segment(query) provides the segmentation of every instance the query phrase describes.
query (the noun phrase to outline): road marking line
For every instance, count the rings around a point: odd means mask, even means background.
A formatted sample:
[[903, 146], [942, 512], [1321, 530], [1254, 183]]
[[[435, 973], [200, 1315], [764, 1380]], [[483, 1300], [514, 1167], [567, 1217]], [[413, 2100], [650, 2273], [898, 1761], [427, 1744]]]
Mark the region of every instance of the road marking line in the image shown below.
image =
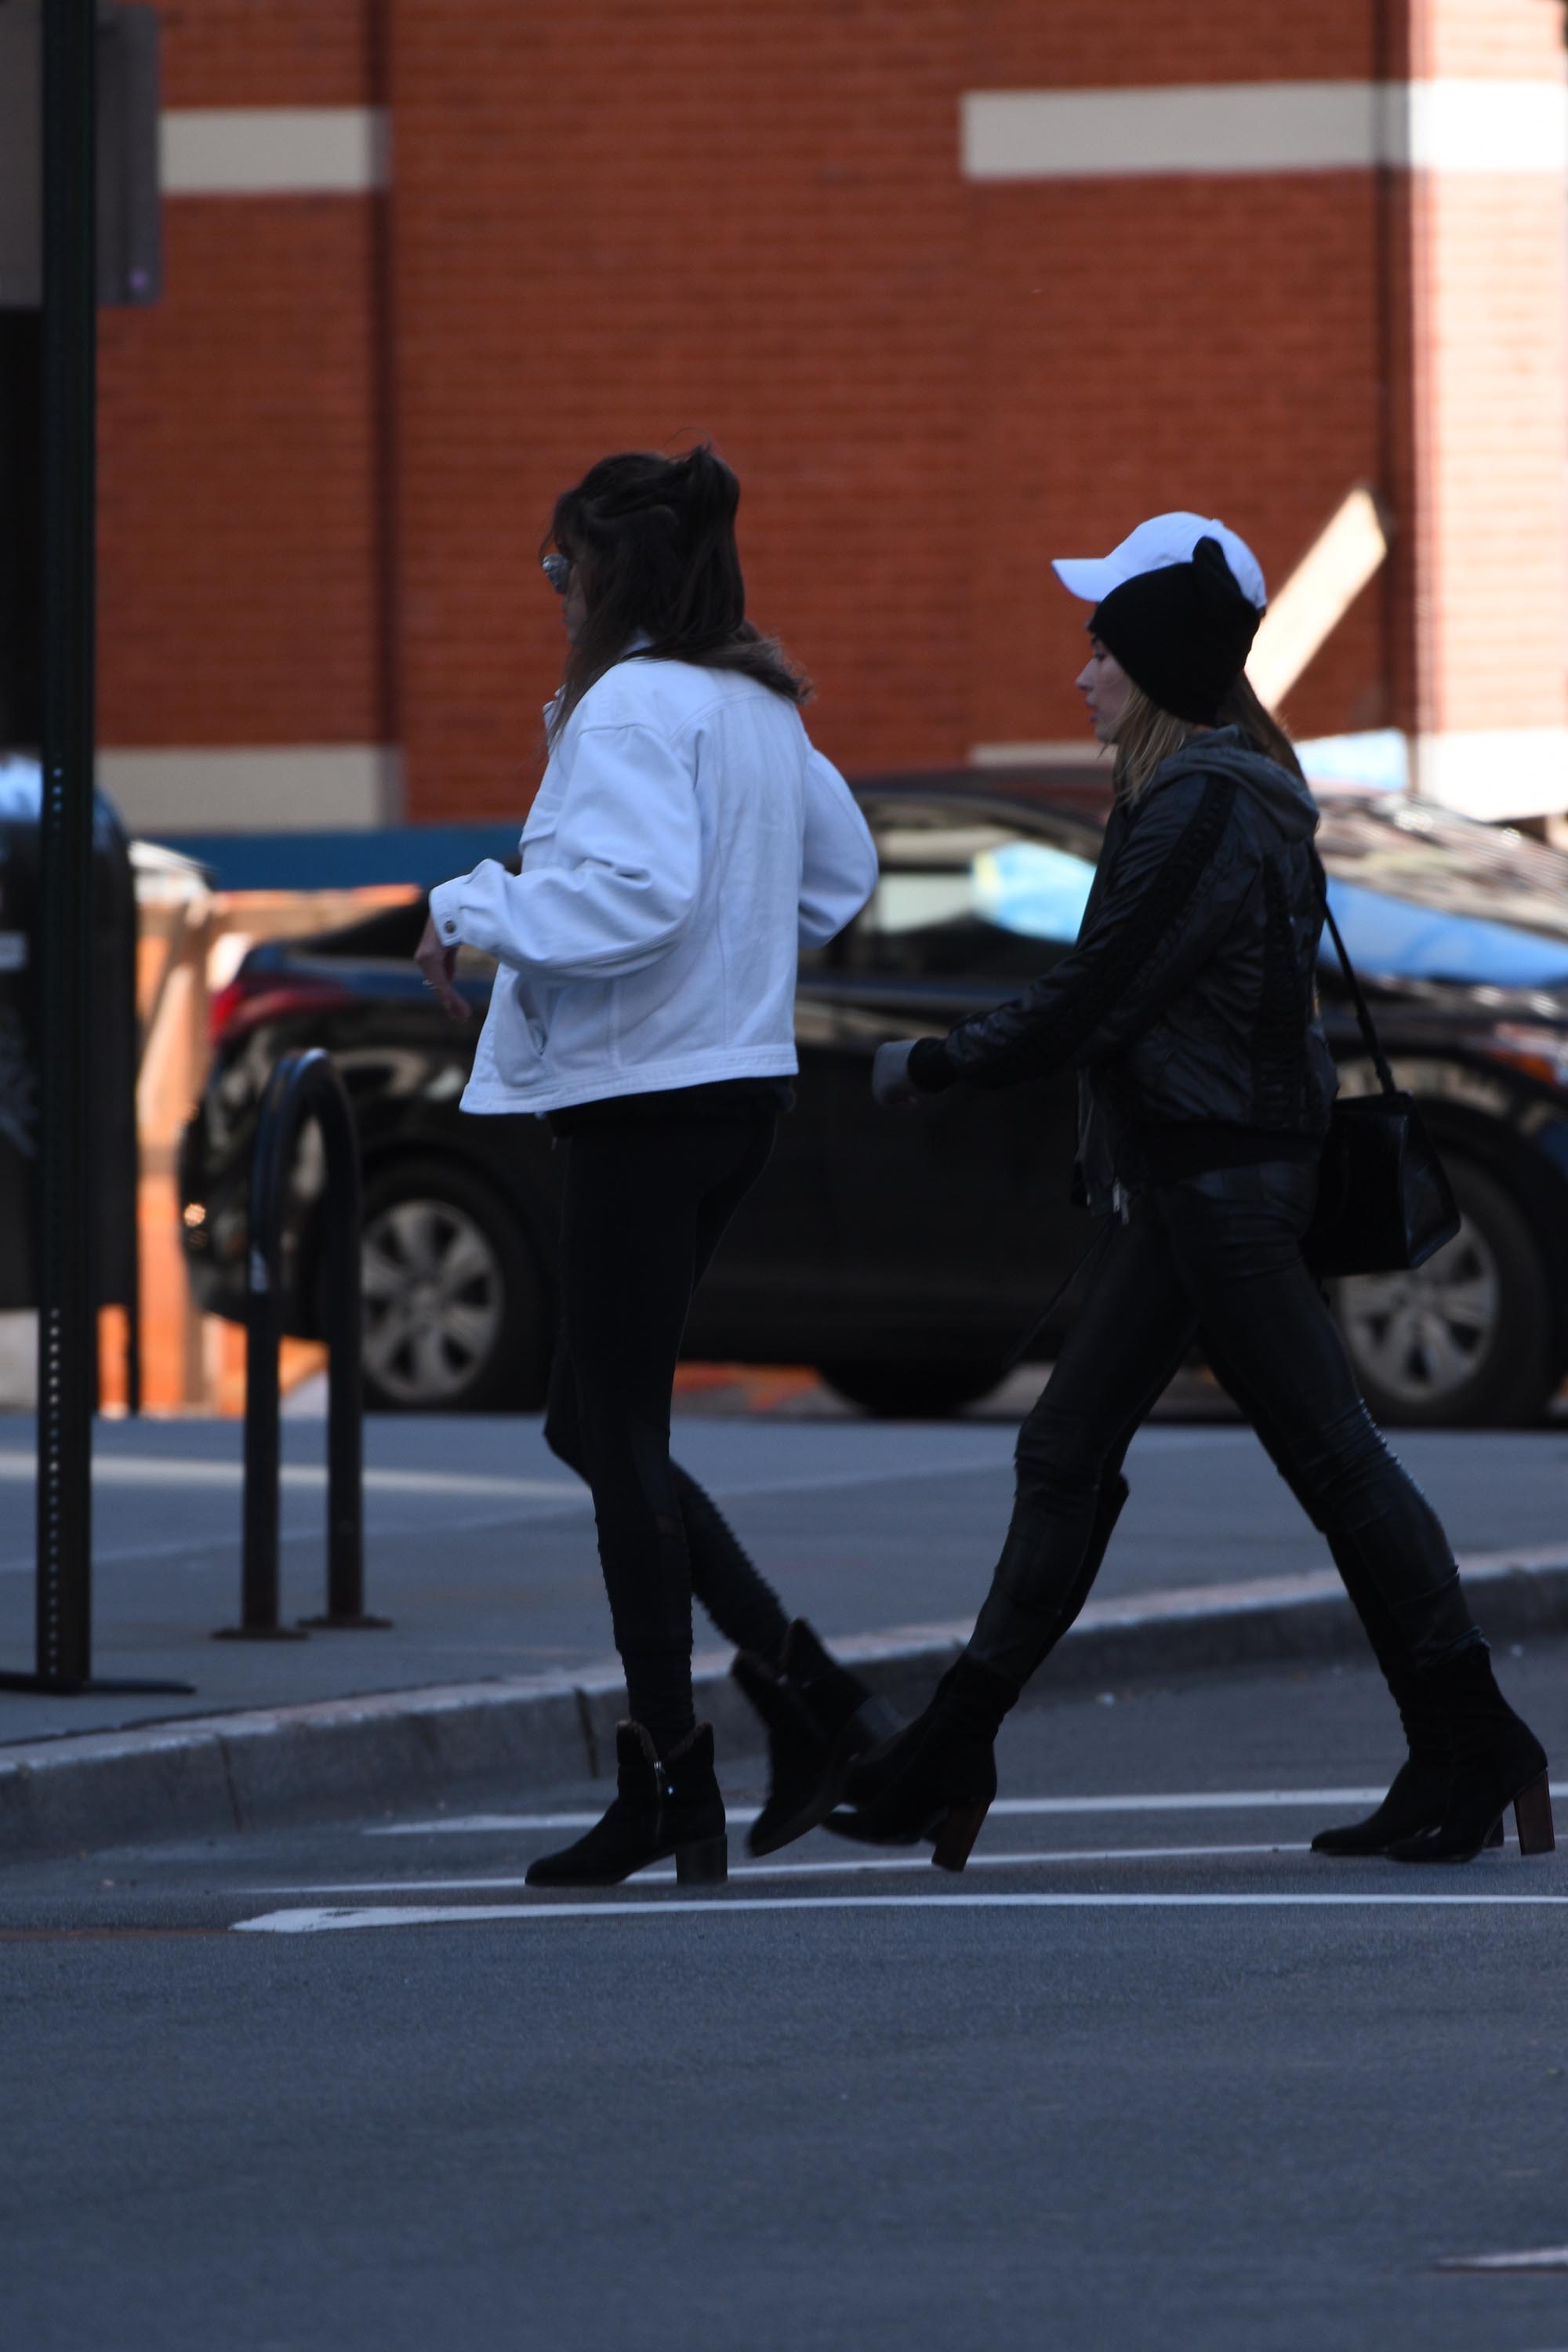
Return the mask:
[[1487, 2272], [1514, 2272], [1568, 2271], [1568, 2245], [1524, 2251], [1440, 2259], [1436, 2267], [1445, 2271]]
[[[969, 1859], [968, 1868], [1032, 1867], [1082, 1863], [1093, 1864], [1304, 1853], [1311, 1850], [1305, 1844], [1262, 1843], [1097, 1850], [1029, 1851], [1007, 1853], [973, 1853]], [[485, 1877], [430, 1878], [393, 1881], [264, 1885], [237, 1890], [247, 1895], [415, 1894], [496, 1891], [523, 1886], [523, 1877], [492, 1875]], [[864, 1860], [824, 1860], [738, 1864], [729, 1871], [730, 1881], [924, 1871], [932, 1866], [929, 1853], [921, 1852], [890, 1857], [868, 1855]], [[637, 1874], [640, 1885], [676, 1884], [677, 1873], [671, 1867], [642, 1871]]]
[[984, 1909], [1089, 1909], [1387, 1907], [1565, 1907], [1568, 1895], [1328, 1893], [1230, 1894], [994, 1893], [955, 1891], [920, 1895], [889, 1895], [700, 1898], [499, 1905], [291, 1908], [235, 1922], [233, 1931], [292, 1935], [398, 1927], [524, 1922], [567, 1918], [716, 1915], [948, 1908]]
[[[1376, 1786], [1256, 1790], [997, 1799], [990, 1808], [991, 1819], [1055, 1815], [1066, 1817], [1135, 1812], [1173, 1812], [1342, 1807], [1377, 1804], [1386, 1793], [1386, 1783]], [[533, 1813], [479, 1813], [458, 1817], [363, 1826], [362, 1833], [371, 1837], [399, 1837], [432, 1834], [481, 1834], [590, 1827], [602, 1817], [602, 1810], [595, 1811], [564, 1811]], [[757, 1819], [758, 1807], [727, 1807], [731, 1825], [744, 1826]], [[1568, 1799], [1568, 1782], [1551, 1784], [1552, 1796]]]
[[[371, 1466], [363, 1472], [365, 1492], [407, 1495], [427, 1492], [434, 1496], [470, 1495], [481, 1498], [529, 1499], [570, 1497], [587, 1502], [587, 1490], [576, 1480]], [[239, 1460], [119, 1455], [100, 1451], [93, 1463], [94, 1478], [109, 1486], [238, 1489], [244, 1470]], [[284, 1464], [279, 1475], [284, 1488], [326, 1489], [327, 1471], [321, 1464]], [[0, 1482], [30, 1482], [36, 1477], [36, 1457], [31, 1452], [0, 1451]]]

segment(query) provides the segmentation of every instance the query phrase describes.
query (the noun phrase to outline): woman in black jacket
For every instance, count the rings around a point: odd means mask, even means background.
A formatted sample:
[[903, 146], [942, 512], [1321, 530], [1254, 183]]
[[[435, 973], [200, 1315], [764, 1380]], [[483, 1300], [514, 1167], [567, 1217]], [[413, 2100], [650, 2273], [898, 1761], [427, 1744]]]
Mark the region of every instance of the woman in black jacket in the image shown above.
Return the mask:
[[1202, 538], [1190, 559], [1121, 581], [1090, 615], [1091, 657], [1079, 681], [1100, 739], [1116, 745], [1116, 805], [1076, 949], [1021, 997], [935, 1038], [880, 1048], [874, 1084], [882, 1101], [909, 1103], [958, 1084], [997, 1088], [1068, 1066], [1083, 1074], [1079, 1173], [1090, 1207], [1111, 1221], [1093, 1289], [1018, 1440], [1013, 1520], [971, 1641], [922, 1717], [856, 1768], [837, 1828], [879, 1843], [934, 1838], [938, 1864], [962, 1869], [996, 1787], [993, 1744], [1004, 1715], [1082, 1606], [1121, 1505], [1121, 1463], [1132, 1435], [1201, 1332], [1211, 1360], [1247, 1411], [1297, 1498], [1326, 1537], [1401, 1707], [1412, 1752], [1373, 1821], [1321, 1837], [1321, 1851], [1386, 1853], [1403, 1861], [1465, 1861], [1495, 1837], [1511, 1802], [1526, 1852], [1552, 1842], [1543, 1750], [1500, 1696], [1440, 1522], [1372, 1424], [1322, 1294], [1301, 1256], [1336, 1078], [1316, 1013], [1315, 968], [1324, 908], [1314, 805], [1290, 748], [1243, 677], [1259, 611], [1238, 589], [1216, 539]]

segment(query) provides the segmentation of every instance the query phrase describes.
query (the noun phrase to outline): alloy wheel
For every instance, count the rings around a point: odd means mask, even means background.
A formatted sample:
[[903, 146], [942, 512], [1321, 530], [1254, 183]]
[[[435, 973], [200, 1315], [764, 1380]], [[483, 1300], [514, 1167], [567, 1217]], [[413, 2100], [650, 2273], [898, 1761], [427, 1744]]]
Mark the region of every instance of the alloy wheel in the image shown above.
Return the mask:
[[1465, 1216], [1456, 1237], [1419, 1269], [1391, 1274], [1346, 1277], [1335, 1286], [1339, 1316], [1356, 1370], [1387, 1396], [1411, 1407], [1437, 1407], [1476, 1378], [1496, 1345], [1501, 1315], [1501, 1284], [1497, 1256], [1478, 1223]]
[[504, 1310], [504, 1273], [489, 1238], [465, 1209], [438, 1198], [413, 1198], [394, 1202], [367, 1219], [362, 1237], [364, 1370], [384, 1393], [405, 1407], [440, 1409], [473, 1385], [496, 1349]]

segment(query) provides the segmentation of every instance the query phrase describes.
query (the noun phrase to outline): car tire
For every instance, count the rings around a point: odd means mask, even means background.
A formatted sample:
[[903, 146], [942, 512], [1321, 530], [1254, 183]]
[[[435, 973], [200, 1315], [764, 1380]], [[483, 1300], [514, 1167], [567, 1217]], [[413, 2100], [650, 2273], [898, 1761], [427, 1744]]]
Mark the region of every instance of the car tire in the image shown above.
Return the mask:
[[1377, 1421], [1395, 1427], [1532, 1425], [1543, 1418], [1557, 1387], [1558, 1364], [1551, 1285], [1541, 1248], [1516, 1198], [1489, 1172], [1468, 1159], [1445, 1157], [1463, 1223], [1457, 1238], [1415, 1273], [1345, 1277], [1331, 1286], [1333, 1302], [1367, 1405]]
[[847, 1400], [878, 1418], [942, 1420], [992, 1392], [1004, 1375], [999, 1363], [912, 1363], [833, 1360], [816, 1367], [822, 1379]]
[[362, 1231], [364, 1345], [362, 1359], [365, 1405], [382, 1412], [467, 1412], [537, 1407], [542, 1401], [548, 1364], [547, 1301], [537, 1262], [525, 1230], [497, 1191], [459, 1166], [432, 1158], [395, 1164], [372, 1176], [365, 1188]]

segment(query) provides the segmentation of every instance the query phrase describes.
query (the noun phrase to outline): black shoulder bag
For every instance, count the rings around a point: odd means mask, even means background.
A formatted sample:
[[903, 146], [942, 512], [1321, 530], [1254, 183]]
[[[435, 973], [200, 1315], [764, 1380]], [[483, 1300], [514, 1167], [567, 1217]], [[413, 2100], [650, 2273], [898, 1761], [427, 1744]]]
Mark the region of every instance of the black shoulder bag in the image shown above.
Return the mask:
[[1360, 1030], [1378, 1077], [1380, 1092], [1336, 1100], [1322, 1155], [1317, 1210], [1303, 1242], [1304, 1255], [1315, 1273], [1330, 1276], [1410, 1270], [1422, 1265], [1458, 1233], [1460, 1219], [1453, 1191], [1414, 1097], [1395, 1086], [1363, 993], [1328, 902], [1324, 886], [1324, 915], [1349, 988]]

